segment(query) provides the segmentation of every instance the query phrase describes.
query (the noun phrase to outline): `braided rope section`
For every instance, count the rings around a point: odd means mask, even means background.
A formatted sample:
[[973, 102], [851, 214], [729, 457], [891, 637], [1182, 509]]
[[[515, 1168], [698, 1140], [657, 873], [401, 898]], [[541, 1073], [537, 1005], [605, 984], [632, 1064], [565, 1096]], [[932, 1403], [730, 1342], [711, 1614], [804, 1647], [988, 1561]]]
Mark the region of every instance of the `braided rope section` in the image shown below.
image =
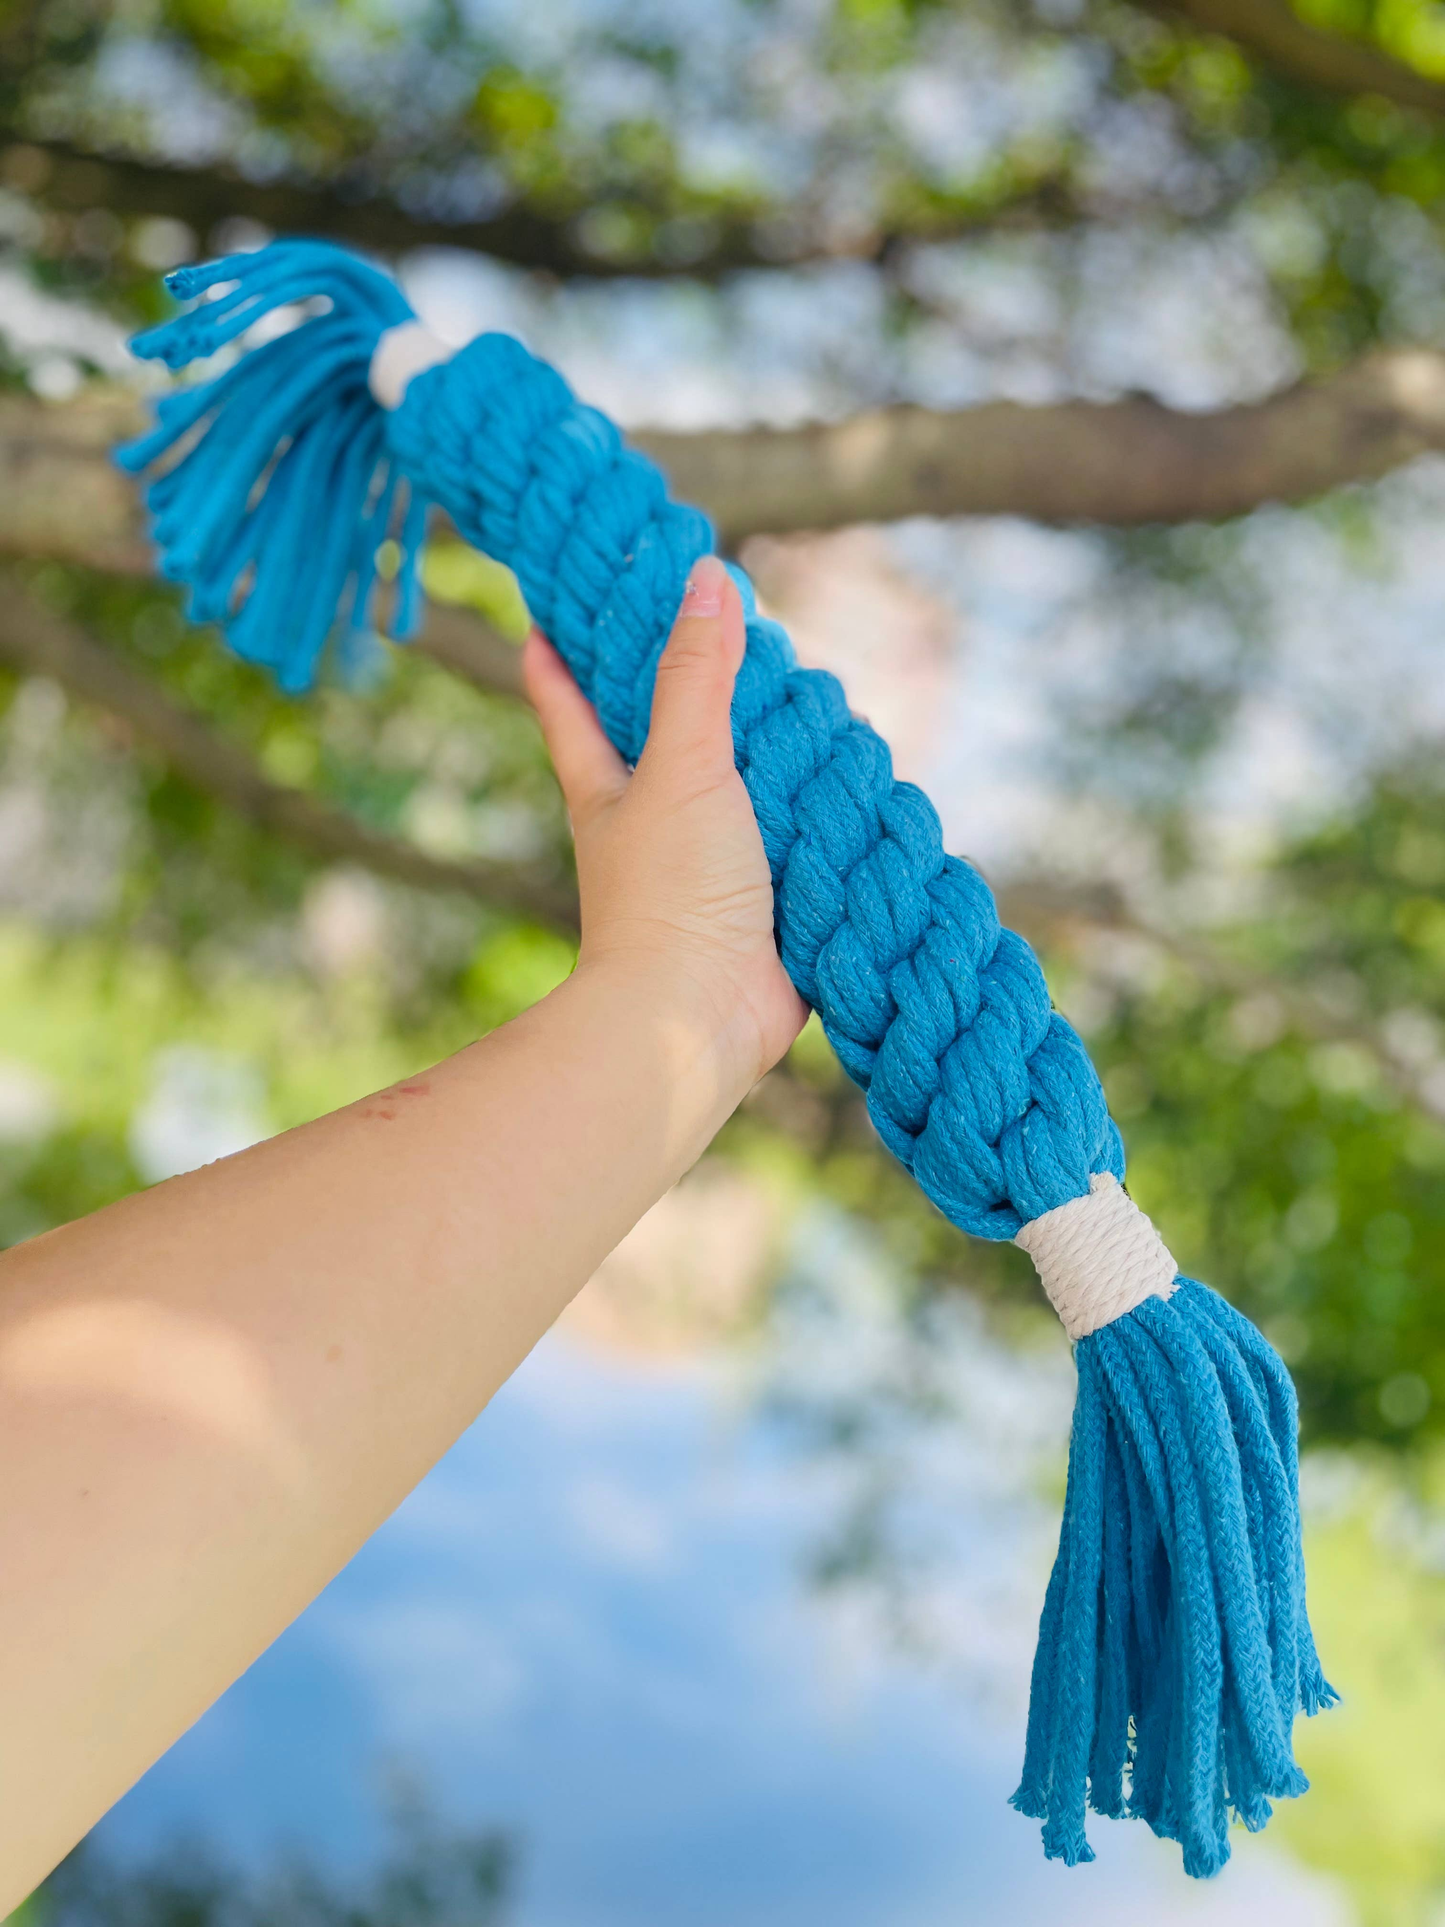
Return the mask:
[[[1052, 1009], [1041, 966], [1024, 940], [1001, 928], [991, 893], [976, 868], [944, 852], [937, 813], [921, 790], [894, 777], [888, 745], [849, 709], [835, 677], [797, 667], [784, 630], [758, 614], [742, 575], [749, 641], [732, 708], [737, 760], [756, 812], [774, 879], [779, 950], [796, 988], [817, 1011], [845, 1069], [864, 1088], [879, 1135], [949, 1219], [973, 1235], [1006, 1240], [1043, 1213], [1087, 1192], [1093, 1173], [1123, 1177], [1123, 1150], [1094, 1067], [1072, 1027]], [[389, 444], [405, 472], [443, 506], [467, 540], [514, 569], [536, 620], [565, 657], [621, 754], [635, 761], [645, 741], [655, 671], [693, 562], [713, 545], [705, 517], [668, 499], [662, 475], [599, 412], [579, 404], [560, 375], [507, 336], [487, 335], [412, 381], [389, 425]]]

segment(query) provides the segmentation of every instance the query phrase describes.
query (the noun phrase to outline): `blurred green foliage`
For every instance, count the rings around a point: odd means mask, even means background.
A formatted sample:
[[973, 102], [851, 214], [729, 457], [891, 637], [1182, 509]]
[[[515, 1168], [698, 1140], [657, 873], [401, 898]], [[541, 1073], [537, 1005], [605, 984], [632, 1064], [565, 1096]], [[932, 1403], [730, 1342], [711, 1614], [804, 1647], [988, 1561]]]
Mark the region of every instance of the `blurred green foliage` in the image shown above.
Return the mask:
[[290, 1856], [274, 1869], [249, 1872], [223, 1861], [200, 1842], [186, 1842], [138, 1863], [114, 1861], [88, 1842], [76, 1849], [10, 1922], [25, 1927], [501, 1927], [511, 1884], [515, 1851], [507, 1835], [495, 1830], [460, 1832], [440, 1826], [415, 1800], [406, 1800], [392, 1814], [388, 1844], [364, 1879], [347, 1884], [299, 1856]]
[[1343, 1702], [1326, 1718], [1299, 1723], [1297, 1753], [1312, 1784], [1307, 1799], [1282, 1803], [1275, 1823], [1279, 1836], [1314, 1866], [1342, 1880], [1364, 1927], [1432, 1927], [1445, 1881], [1445, 1823], [1439, 1793], [1445, 1782], [1445, 1588], [1440, 1547], [1441, 1464], [1437, 1454], [1421, 1465], [1403, 1489], [1397, 1469], [1370, 1459], [1330, 1459], [1315, 1468], [1316, 1505], [1306, 1535], [1312, 1622]]
[[[1265, 283], [1293, 368], [1325, 370], [1380, 344], [1445, 345], [1445, 116], [1319, 91], [1226, 39], [1125, 0], [749, 0], [707, 15], [662, 7], [511, 10], [427, 0], [404, 9], [314, 0], [0, 0], [0, 221], [8, 256], [39, 287], [139, 320], [162, 311], [155, 269], [229, 238], [251, 190], [291, 182], [311, 211], [386, 250], [415, 222], [497, 220], [497, 250], [535, 269], [700, 277], [841, 257], [873, 266], [887, 340], [942, 329], [949, 349], [978, 346], [917, 269], [924, 244], [1034, 251], [1067, 319], [1090, 244], [1242, 249]], [[1310, 1529], [1316, 1624], [1347, 1705], [1300, 1737], [1318, 1792], [1284, 1819], [1302, 1852], [1347, 1879], [1370, 1927], [1422, 1922], [1444, 1886], [1440, 1560], [1391, 1520], [1433, 1517], [1445, 1408], [1445, 817], [1438, 747], [1401, 720], [1399, 740], [1323, 823], [1284, 838], [1257, 866], [1247, 906], [1178, 942], [1065, 916], [1041, 928], [1058, 997], [1087, 1033], [1130, 1143], [1131, 1185], [1184, 1262], [1257, 1317], [1296, 1370], [1308, 1442], [1350, 1449], [1366, 1472]], [[268, 1127], [281, 1128], [405, 1075], [542, 996], [572, 965], [571, 943], [481, 904], [339, 873], [177, 779], [125, 726], [8, 674], [0, 682], [0, 1241], [12, 1242], [118, 1197], [141, 1182], [133, 1131], [167, 1049], [182, 1043], [255, 1068]], [[23, 565], [18, 582], [251, 755], [264, 773], [436, 854], [567, 865], [565, 821], [531, 718], [515, 700], [466, 688], [422, 656], [379, 646], [359, 682], [332, 677], [302, 705], [186, 625], [171, 590], [48, 563]], [[1241, 526], [1097, 538], [1117, 674], [1062, 718], [1058, 762], [1086, 805], [1104, 798], [1148, 875], [1176, 902], [1204, 872], [1197, 779], [1228, 738], [1272, 645], [1266, 596]], [[798, 1199], [821, 1192], [872, 1222], [911, 1300], [966, 1287], [1020, 1332], [1038, 1315], [1030, 1263], [1014, 1248], [969, 1246], [882, 1153], [815, 1025], [722, 1141]], [[36, 1904], [36, 1921], [263, 1924], [277, 1918], [277, 1889], [232, 1891], [201, 1863], [124, 1878], [83, 1855]], [[293, 1882], [288, 1920], [492, 1919], [487, 1844], [476, 1859], [428, 1859], [461, 1882], [435, 1903], [405, 1873], [360, 1899]], [[1435, 0], [1294, 0], [1301, 17], [1445, 80], [1445, 15]], [[514, 582], [485, 559], [440, 541], [425, 560], [429, 592], [476, 609], [515, 640], [527, 622]], [[1358, 489], [1313, 514], [1362, 573], [1384, 568], [1376, 494]], [[928, 90], [982, 75], [978, 139]], [[49, 1108], [5, 1116], [7, 1076], [40, 1078]], [[31, 364], [0, 349], [0, 388], [23, 386]], [[94, 157], [93, 192], [67, 170], [70, 151]], [[115, 154], [175, 171], [105, 171]], [[1177, 647], [1181, 611], [1208, 648]], [[1062, 319], [1059, 380], [1072, 379]]]

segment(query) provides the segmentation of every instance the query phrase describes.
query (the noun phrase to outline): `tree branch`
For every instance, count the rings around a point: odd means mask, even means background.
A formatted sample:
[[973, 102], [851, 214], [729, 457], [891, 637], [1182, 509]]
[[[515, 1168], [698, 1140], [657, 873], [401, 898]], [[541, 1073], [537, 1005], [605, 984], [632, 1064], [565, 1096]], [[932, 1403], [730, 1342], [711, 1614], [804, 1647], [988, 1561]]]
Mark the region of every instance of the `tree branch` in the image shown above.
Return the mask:
[[[60, 213], [80, 213], [97, 206], [134, 216], [163, 216], [184, 221], [203, 242], [224, 221], [241, 215], [277, 232], [318, 234], [393, 254], [430, 245], [479, 251], [522, 268], [564, 275], [657, 274], [676, 271], [659, 262], [611, 262], [588, 251], [577, 238], [576, 221], [515, 205], [487, 218], [452, 221], [407, 213], [378, 187], [361, 177], [331, 183], [296, 180], [257, 181], [225, 163], [185, 168], [121, 153], [101, 153], [58, 140], [25, 140], [48, 164], [33, 191], [41, 204]], [[713, 272], [758, 260], [744, 223], [720, 238], [709, 264]]]
[[372, 830], [346, 813], [302, 791], [272, 782], [239, 746], [214, 732], [198, 714], [174, 702], [164, 691], [75, 626], [46, 611], [12, 579], [8, 579], [0, 621], [0, 658], [24, 673], [52, 678], [80, 700], [123, 720], [159, 753], [174, 774], [260, 825], [326, 861], [349, 862], [415, 888], [461, 893], [572, 933], [578, 927], [575, 894], [566, 885], [525, 867], [489, 862], [451, 862], [438, 859], [401, 840]]
[[[1226, 518], [1274, 501], [1305, 501], [1347, 484], [1372, 480], [1426, 452], [1445, 450], [1445, 353], [1420, 349], [1373, 353], [1332, 376], [1296, 385], [1261, 402], [1207, 413], [1176, 411], [1147, 398], [1034, 406], [997, 401], [954, 412], [904, 406], [868, 411], [836, 423], [687, 432], [637, 430], [630, 439], [660, 461], [676, 494], [706, 507], [728, 545], [752, 533], [819, 529], [905, 517], [1014, 514], [1045, 522], [1128, 526]], [[0, 396], [0, 553], [54, 558], [130, 572], [149, 571], [151, 556], [135, 487], [110, 464], [108, 449], [139, 420], [134, 397], [103, 389], [62, 406]], [[422, 647], [486, 687], [516, 689], [515, 657], [501, 643], [483, 644], [479, 619], [437, 611]]]
[[1206, 413], [1186, 413], [1138, 396], [1111, 403], [1073, 402], [1036, 406], [997, 401], [955, 412], [904, 406], [869, 411], [834, 424], [685, 433], [638, 431], [631, 438], [661, 462], [676, 494], [706, 506], [728, 542], [752, 533], [832, 527], [918, 515], [1014, 514], [1045, 522], [1124, 526], [1227, 518], [1269, 502], [1307, 500], [1347, 483], [1374, 479], [1424, 452], [1445, 448], [1445, 355], [1424, 349], [1371, 354], [1332, 377], [1304, 383], [1257, 403]]
[[[697, 251], [675, 260], [654, 251], [609, 255], [588, 244], [583, 212], [550, 214], [520, 203], [480, 219], [449, 219], [406, 211], [380, 183], [359, 174], [334, 180], [255, 180], [224, 162], [185, 168], [131, 154], [98, 152], [63, 140], [26, 139], [26, 175], [34, 199], [55, 212], [74, 215], [96, 207], [131, 216], [164, 216], [184, 221], [203, 242], [221, 222], [242, 215], [275, 232], [322, 235], [394, 255], [429, 245], [476, 251], [525, 270], [568, 276], [712, 279], [748, 267], [773, 267], [837, 255], [837, 250], [807, 245], [781, 251], [765, 242], [756, 212], [704, 217], [708, 238]], [[936, 240], [998, 226], [1056, 226], [1078, 214], [1065, 184], [1045, 179], [1006, 204], [906, 231], [880, 230], [845, 250], [849, 258], [880, 260], [910, 240]]]
[[1375, 94], [1432, 115], [1445, 115], [1445, 87], [1366, 41], [1323, 31], [1302, 20], [1287, 0], [1135, 0], [1148, 11], [1233, 40], [1282, 73], [1309, 86], [1342, 95]]
[[522, 697], [521, 650], [492, 629], [481, 617], [464, 609], [427, 600], [421, 633], [407, 646], [418, 649], [454, 675], [484, 693]]
[[110, 449], [145, 426], [139, 398], [124, 389], [96, 387], [65, 404], [45, 404], [17, 394], [0, 394], [0, 554], [67, 561], [125, 574], [151, 574], [154, 554], [146, 536], [144, 515], [137, 487], [110, 459]]

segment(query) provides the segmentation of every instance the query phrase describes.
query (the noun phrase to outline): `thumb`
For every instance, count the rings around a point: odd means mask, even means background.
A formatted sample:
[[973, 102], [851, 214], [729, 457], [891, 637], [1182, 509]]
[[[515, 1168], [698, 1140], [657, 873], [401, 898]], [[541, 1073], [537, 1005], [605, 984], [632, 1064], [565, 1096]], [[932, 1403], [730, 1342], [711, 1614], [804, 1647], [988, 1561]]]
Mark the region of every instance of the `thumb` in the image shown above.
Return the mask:
[[746, 646], [745, 621], [737, 587], [722, 562], [714, 556], [703, 556], [694, 564], [676, 621], [657, 668], [646, 756], [654, 762], [685, 763], [696, 775], [721, 775], [734, 767], [734, 752], [730, 716], [734, 683]]

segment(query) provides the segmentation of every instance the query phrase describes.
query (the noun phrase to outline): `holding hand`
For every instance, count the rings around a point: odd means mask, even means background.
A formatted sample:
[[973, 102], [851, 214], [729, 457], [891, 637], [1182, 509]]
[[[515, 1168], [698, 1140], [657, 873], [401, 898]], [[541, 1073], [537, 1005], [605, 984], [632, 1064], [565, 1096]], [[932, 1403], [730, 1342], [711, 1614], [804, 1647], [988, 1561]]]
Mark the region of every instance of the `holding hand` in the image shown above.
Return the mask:
[[782, 1056], [805, 1022], [808, 1010], [785, 973], [774, 942], [772, 881], [750, 800], [735, 766], [729, 709], [745, 646], [744, 616], [736, 586], [721, 561], [708, 555], [695, 564], [678, 618], [658, 667], [648, 741], [631, 775], [562, 659], [535, 628], [525, 646], [524, 673], [572, 819], [581, 899], [582, 939], [579, 969], [603, 966], [635, 973], [639, 995], [681, 997], [693, 1003], [727, 1058], [742, 1093]]

